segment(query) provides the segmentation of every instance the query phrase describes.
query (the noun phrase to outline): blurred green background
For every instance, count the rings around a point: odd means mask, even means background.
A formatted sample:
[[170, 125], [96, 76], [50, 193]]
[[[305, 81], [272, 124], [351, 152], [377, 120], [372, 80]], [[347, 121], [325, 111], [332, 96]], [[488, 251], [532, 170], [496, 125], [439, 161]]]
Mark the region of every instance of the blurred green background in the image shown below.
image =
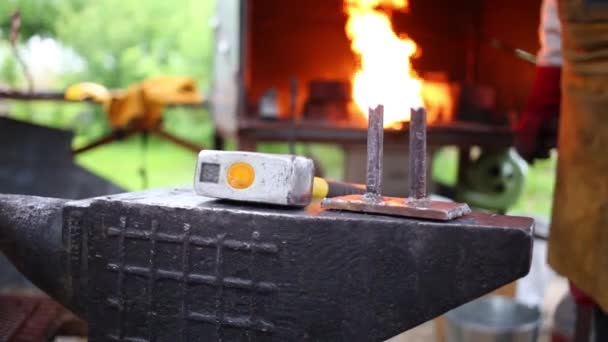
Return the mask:
[[[212, 54], [213, 33], [209, 22], [214, 10], [214, 0], [94, 0], [2, 0], [0, 4], [0, 83], [6, 87], [25, 88], [26, 82], [9, 48], [10, 17], [17, 9], [23, 14], [19, 47], [30, 67], [41, 64], [41, 68], [34, 68], [37, 88], [62, 89], [75, 82], [91, 81], [103, 84], [110, 88], [125, 87], [134, 82], [150, 76], [162, 74], [189, 75], [197, 80], [201, 89], [207, 90], [213, 65]], [[181, 148], [151, 137], [147, 152], [142, 151], [140, 138], [135, 137], [90, 151], [76, 158], [79, 164], [129, 190], [142, 189], [141, 168], [146, 167], [149, 187], [188, 185], [192, 179], [195, 155]], [[76, 137], [73, 143], [78, 146], [110, 130], [100, 109], [93, 105], [82, 104], [10, 102], [7, 111], [9, 116], [50, 126], [74, 130]], [[555, 154], [550, 159], [536, 163], [530, 169], [524, 194], [511, 212], [546, 217], [550, 215], [556, 160]], [[204, 146], [210, 146], [213, 138], [213, 127], [209, 113], [204, 110], [170, 109], [165, 117], [164, 125], [167, 130]], [[339, 179], [342, 174], [343, 157], [339, 147], [313, 144], [309, 146], [297, 146], [297, 153], [310, 152], [322, 163], [326, 176]], [[435, 179], [452, 185], [456, 179], [457, 154], [454, 148], [444, 148], [435, 155], [433, 173]], [[287, 152], [287, 145], [266, 144], [260, 147], [263, 152]]]

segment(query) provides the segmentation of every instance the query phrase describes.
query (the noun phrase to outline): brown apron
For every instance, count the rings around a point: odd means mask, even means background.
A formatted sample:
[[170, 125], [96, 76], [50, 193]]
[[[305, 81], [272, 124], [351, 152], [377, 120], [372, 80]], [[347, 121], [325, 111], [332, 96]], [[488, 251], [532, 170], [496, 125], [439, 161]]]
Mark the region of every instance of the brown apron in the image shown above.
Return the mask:
[[559, 11], [562, 27], [562, 42], [564, 63], [562, 75], [562, 100], [559, 145], [559, 157], [551, 233], [549, 243], [549, 263], [557, 271], [569, 279], [579, 288], [594, 299], [604, 310], [608, 312], [608, 3], [601, 0], [559, 0]]

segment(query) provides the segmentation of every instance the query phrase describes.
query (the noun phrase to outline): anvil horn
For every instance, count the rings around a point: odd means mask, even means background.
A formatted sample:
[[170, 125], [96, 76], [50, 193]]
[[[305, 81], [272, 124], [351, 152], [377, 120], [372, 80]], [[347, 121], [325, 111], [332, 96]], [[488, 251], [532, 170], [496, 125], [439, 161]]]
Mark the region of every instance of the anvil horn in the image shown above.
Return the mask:
[[0, 249], [27, 278], [42, 290], [66, 306], [70, 306], [69, 284], [70, 280], [66, 271], [66, 262], [67, 255], [62, 238], [62, 210], [66, 200], [60, 199], [20, 195], [0, 195]]

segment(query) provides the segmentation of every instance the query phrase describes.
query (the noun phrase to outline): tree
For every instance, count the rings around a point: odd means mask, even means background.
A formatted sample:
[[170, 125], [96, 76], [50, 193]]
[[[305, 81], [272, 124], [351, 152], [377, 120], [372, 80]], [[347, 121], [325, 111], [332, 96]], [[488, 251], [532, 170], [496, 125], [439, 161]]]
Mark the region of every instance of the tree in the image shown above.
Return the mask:
[[3, 36], [6, 40], [6, 33], [10, 31], [11, 21], [11, 15], [17, 11], [20, 11], [22, 19], [20, 34], [23, 41], [34, 35], [54, 36], [54, 32], [56, 21], [62, 7], [68, 6], [74, 8], [80, 7], [85, 0], [4, 0], [0, 2], [0, 30], [4, 33]]
[[[53, 37], [63, 45], [72, 49], [81, 57], [85, 65], [82, 71], [61, 77], [56, 87], [60, 89], [75, 82], [90, 81], [99, 83], [111, 88], [121, 88], [148, 77], [161, 74], [188, 75], [197, 80], [200, 87], [206, 90], [209, 79], [212, 54], [212, 30], [209, 24], [215, 2], [211, 0], [93, 0], [0, 0], [0, 30], [7, 33], [10, 28], [10, 16], [18, 9], [22, 15], [21, 36], [22, 42], [33, 36], [38, 35]], [[173, 116], [169, 123], [170, 127], [193, 137], [209, 136], [210, 130], [209, 125], [200, 111], [184, 113]], [[49, 118], [41, 121], [47, 123], [58, 118], [65, 122], [63, 113], [68, 111], [65, 105], [44, 104], [36, 108], [36, 117]], [[14, 85], [16, 81], [15, 64], [11, 58], [3, 58], [0, 52], [0, 81]], [[101, 130], [107, 130], [101, 111], [97, 109], [92, 121], [88, 123], [86, 135], [98, 135]], [[33, 119], [31, 106], [25, 104], [13, 105], [12, 113]], [[7, 36], [1, 38], [6, 42]]]
[[[206, 89], [209, 81], [212, 58], [212, 29], [209, 23], [214, 7], [214, 0], [181, 0], [177, 1], [157, 0], [97, 0], [86, 2], [82, 7], [79, 3], [61, 7], [54, 28], [58, 41], [74, 50], [85, 60], [86, 66], [82, 72], [67, 77], [65, 83], [88, 81], [100, 83], [110, 88], [121, 88], [148, 77], [161, 74], [186, 75], [193, 77], [202, 89]], [[199, 111], [179, 111], [167, 117], [168, 130], [179, 131], [180, 135], [200, 141], [209, 140], [212, 127], [207, 116]], [[98, 111], [97, 118], [103, 117]]]
[[21, 22], [20, 39], [24, 41], [35, 35], [54, 37], [63, 44], [74, 49], [86, 62], [86, 71], [66, 78], [66, 83], [85, 80], [95, 81], [110, 87], [124, 87], [131, 83], [153, 75], [163, 73], [192, 75], [204, 88], [209, 78], [209, 67], [211, 63], [211, 46], [212, 32], [208, 22], [214, 7], [214, 0], [181, 0], [177, 1], [155, 0], [98, 0], [94, 1], [78, 0], [1, 0], [0, 5], [0, 29], [3, 33], [2, 38], [6, 41], [10, 27], [10, 17], [17, 9], [21, 14]]
[[211, 44], [212, 32], [208, 23], [213, 7], [214, 1], [188, 0], [175, 1], [157, 0], [99, 0], [87, 2], [83, 7], [78, 4], [62, 7], [56, 20], [54, 30], [62, 43], [74, 49], [85, 61], [87, 65], [85, 72], [73, 76], [70, 80], [85, 80], [98, 82], [110, 87], [123, 87], [131, 83], [153, 75], [162, 73], [191, 75], [204, 86], [208, 80], [211, 60]]

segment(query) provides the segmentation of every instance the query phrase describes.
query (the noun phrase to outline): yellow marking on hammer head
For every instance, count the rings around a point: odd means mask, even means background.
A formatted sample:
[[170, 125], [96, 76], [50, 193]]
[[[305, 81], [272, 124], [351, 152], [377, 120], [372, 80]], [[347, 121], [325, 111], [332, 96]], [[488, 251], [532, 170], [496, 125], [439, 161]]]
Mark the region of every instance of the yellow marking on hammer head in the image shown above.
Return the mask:
[[230, 186], [236, 189], [245, 189], [251, 186], [255, 178], [255, 172], [253, 168], [250, 164], [242, 162], [236, 162], [230, 166], [227, 172], [227, 181]]

